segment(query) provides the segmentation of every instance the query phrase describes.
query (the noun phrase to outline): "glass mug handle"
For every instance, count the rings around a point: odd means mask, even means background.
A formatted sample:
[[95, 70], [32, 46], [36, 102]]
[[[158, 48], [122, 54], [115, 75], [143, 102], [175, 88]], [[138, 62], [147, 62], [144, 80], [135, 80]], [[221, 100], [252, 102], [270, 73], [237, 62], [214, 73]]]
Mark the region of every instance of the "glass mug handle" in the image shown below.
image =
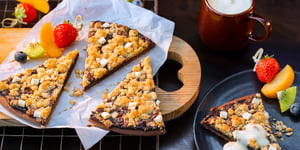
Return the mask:
[[249, 15], [249, 19], [252, 19], [257, 21], [261, 24], [263, 25], [265, 31], [265, 35], [261, 37], [259, 36], [254, 35], [251, 33], [248, 38], [253, 41], [262, 41], [268, 38], [272, 30], [272, 27], [270, 22], [269, 21], [269, 20], [262, 16], [254, 13], [253, 13]]

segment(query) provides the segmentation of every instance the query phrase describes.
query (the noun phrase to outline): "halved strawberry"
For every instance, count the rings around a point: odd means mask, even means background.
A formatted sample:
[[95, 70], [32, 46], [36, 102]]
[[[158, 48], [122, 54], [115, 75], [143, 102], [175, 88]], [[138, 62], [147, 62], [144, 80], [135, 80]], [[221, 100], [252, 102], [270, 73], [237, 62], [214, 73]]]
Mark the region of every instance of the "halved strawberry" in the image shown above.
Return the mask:
[[255, 68], [258, 79], [262, 82], [267, 82], [265, 83], [272, 81], [275, 76], [278, 72], [280, 68], [279, 64], [276, 59], [270, 56], [266, 55], [258, 62]]
[[37, 14], [37, 13], [34, 7], [33, 8], [30, 4], [26, 3], [19, 3], [15, 8], [15, 12], [13, 14], [19, 21], [29, 23], [34, 20]]
[[60, 48], [63, 48], [67, 46], [75, 40], [77, 36], [77, 32], [76, 28], [74, 28], [72, 24], [66, 21], [63, 22], [65, 23], [57, 25], [54, 29], [54, 37], [56, 45]]

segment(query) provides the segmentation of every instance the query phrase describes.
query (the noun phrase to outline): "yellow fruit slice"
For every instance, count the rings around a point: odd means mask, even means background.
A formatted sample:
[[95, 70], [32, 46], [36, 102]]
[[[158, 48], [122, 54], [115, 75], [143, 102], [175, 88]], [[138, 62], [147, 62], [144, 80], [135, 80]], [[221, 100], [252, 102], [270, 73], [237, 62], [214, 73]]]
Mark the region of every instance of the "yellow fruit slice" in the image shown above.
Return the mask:
[[276, 98], [277, 96], [277, 92], [288, 88], [291, 86], [294, 80], [294, 71], [290, 65], [286, 65], [274, 78], [271, 82], [266, 83], [262, 88], [261, 91], [266, 97], [271, 98]]
[[36, 9], [39, 11], [43, 12], [44, 13], [48, 13], [49, 11], [49, 5], [47, 1], [45, 0], [17, 0], [17, 1], [30, 4], [31, 5]]
[[56, 42], [55, 44], [53, 29], [52, 25], [49, 21], [49, 23], [45, 23], [42, 27], [40, 31], [40, 44], [43, 48], [47, 50], [47, 54], [51, 57], [59, 57], [61, 56], [63, 52], [63, 48], [61, 48], [57, 47]]

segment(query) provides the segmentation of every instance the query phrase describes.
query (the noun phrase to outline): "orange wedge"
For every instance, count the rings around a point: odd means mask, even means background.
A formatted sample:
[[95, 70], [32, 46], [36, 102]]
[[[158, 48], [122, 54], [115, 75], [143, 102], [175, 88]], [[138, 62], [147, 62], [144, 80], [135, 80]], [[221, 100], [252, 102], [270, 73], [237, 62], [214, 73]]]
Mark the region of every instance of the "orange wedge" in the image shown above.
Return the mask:
[[47, 1], [45, 0], [17, 0], [17, 1], [30, 4], [31, 5], [36, 9], [44, 13], [48, 13], [50, 8], [49, 9], [49, 5]]
[[51, 57], [60, 57], [63, 53], [63, 48], [61, 48], [57, 47], [57, 46], [54, 39], [54, 34], [52, 24], [49, 22], [43, 25], [40, 31], [40, 44], [43, 48], [47, 50], [47, 54]]
[[294, 78], [294, 71], [290, 65], [286, 65], [274, 78], [271, 82], [266, 83], [262, 88], [261, 91], [266, 97], [271, 98], [276, 98], [277, 96], [277, 92], [288, 88], [293, 84]]

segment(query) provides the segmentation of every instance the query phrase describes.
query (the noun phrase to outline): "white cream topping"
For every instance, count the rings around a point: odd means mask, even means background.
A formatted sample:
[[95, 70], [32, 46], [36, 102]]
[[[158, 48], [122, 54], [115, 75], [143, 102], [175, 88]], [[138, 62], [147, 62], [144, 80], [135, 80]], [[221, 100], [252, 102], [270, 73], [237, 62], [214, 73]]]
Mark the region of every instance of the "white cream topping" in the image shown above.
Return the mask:
[[108, 60], [103, 58], [100, 60], [100, 64], [104, 66], [108, 63]]
[[26, 104], [24, 100], [18, 100], [18, 105], [21, 107], [25, 107], [25, 103]]
[[162, 120], [162, 116], [161, 115], [157, 115], [154, 119], [155, 122], [161, 122]]
[[247, 147], [246, 147], [240, 143], [238, 142], [229, 142], [225, 144], [223, 148], [223, 150], [248, 150]]
[[12, 81], [12, 82], [16, 82], [21, 81], [21, 78], [20, 78], [16, 76], [15, 75]]
[[110, 24], [106, 22], [107, 23], [105, 23], [101, 26], [105, 28], [110, 27]]
[[39, 79], [32, 78], [31, 83], [32, 84], [38, 85], [39, 83]]
[[247, 112], [243, 114], [243, 118], [247, 120], [250, 119], [250, 116], [251, 118], [252, 114]]
[[33, 116], [37, 118], [41, 118], [41, 112], [36, 110], [35, 112], [34, 110], [34, 115]]
[[101, 45], [105, 43], [106, 41], [107, 40], [103, 37], [101, 37], [98, 41]]
[[133, 44], [131, 42], [127, 43], [126, 43], [124, 47], [124, 48], [128, 48]]
[[133, 72], [136, 77], [140, 76], [141, 74], [141, 72]]
[[250, 140], [255, 140], [256, 142], [260, 147], [265, 146], [269, 144], [269, 140], [267, 138], [267, 133], [261, 125], [257, 124], [248, 124], [245, 126], [245, 130], [236, 130], [232, 132], [233, 136], [237, 141], [232, 143], [230, 142], [224, 145], [223, 150], [242, 150], [246, 149], [247, 150], [247, 145], [249, 144]]
[[220, 117], [226, 119], [228, 115], [229, 114], [225, 111], [220, 111]]

